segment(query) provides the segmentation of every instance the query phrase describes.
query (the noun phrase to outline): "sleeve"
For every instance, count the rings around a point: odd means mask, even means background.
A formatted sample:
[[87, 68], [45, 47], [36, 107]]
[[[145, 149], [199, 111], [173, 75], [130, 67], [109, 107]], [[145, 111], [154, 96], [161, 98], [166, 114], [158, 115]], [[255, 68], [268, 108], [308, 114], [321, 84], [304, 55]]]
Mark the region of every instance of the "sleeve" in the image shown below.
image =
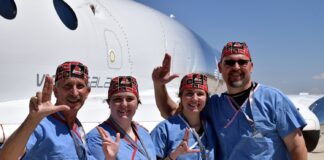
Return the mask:
[[26, 145], [26, 151], [24, 155], [23, 154], [22, 159], [28, 159], [28, 157], [35, 154], [34, 150], [35, 151], [40, 146], [38, 145], [43, 138], [43, 129], [41, 125], [38, 125], [33, 132], [29, 138]]
[[42, 137], [42, 135], [40, 131], [39, 133], [39, 129], [36, 128], [29, 138], [26, 145], [26, 152], [27, 152], [31, 151], [33, 147], [35, 147], [37, 140], [37, 136], [38, 138]]
[[215, 104], [216, 102], [217, 97], [218, 99], [217, 95], [213, 95], [213, 96], [209, 98], [204, 108], [201, 113], [201, 116], [205, 119], [211, 121], [212, 121], [214, 117], [213, 115], [215, 115], [214, 113], [216, 108], [212, 106], [218, 106]]
[[279, 133], [282, 138], [286, 137], [286, 136], [298, 128], [302, 129], [302, 128], [306, 126], [306, 122], [305, 121], [301, 115], [297, 110], [293, 103], [287, 97], [281, 93], [279, 96], [281, 96], [276, 102], [277, 107], [276, 111], [277, 123], [277, 129]]
[[39, 143], [38, 141], [42, 140], [43, 138], [43, 129], [41, 125], [38, 125], [35, 129], [33, 133], [30, 136], [27, 142], [26, 147], [26, 153], [32, 152], [33, 149], [37, 148], [37, 143]]
[[105, 158], [105, 156], [102, 149], [102, 140], [96, 128], [93, 128], [87, 135], [86, 141], [88, 148], [90, 156], [91, 155], [97, 159], [100, 160], [104, 160]]
[[159, 124], [152, 130], [151, 135], [152, 140], [155, 147], [156, 154], [158, 158], [162, 158], [167, 157], [168, 153], [167, 154], [168, 149], [167, 140], [168, 133], [167, 133], [165, 124], [163, 122]]

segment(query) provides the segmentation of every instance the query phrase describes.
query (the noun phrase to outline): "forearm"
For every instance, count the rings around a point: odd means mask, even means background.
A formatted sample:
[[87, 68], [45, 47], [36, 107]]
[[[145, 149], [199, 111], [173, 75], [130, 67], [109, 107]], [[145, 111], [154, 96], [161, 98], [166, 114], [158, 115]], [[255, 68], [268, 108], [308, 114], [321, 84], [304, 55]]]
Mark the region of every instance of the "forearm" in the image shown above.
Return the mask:
[[105, 160], [116, 160], [116, 157], [110, 157], [106, 156]]
[[155, 95], [156, 104], [163, 118], [167, 118], [171, 116], [176, 113], [178, 106], [171, 98], [168, 94], [167, 90], [165, 85], [161, 85], [157, 84], [154, 83], [154, 87]]
[[0, 152], [0, 159], [17, 159], [22, 156], [25, 152], [25, 147], [30, 136], [42, 118], [34, 117], [30, 114], [29, 114], [24, 121], [19, 127], [8, 139], [3, 145], [3, 146]]
[[291, 156], [291, 159], [294, 160], [307, 160], [307, 149], [306, 151], [304, 147], [296, 147], [295, 149], [289, 152]]
[[307, 150], [304, 139], [302, 133], [300, 129], [296, 129], [295, 131], [291, 133], [283, 139], [286, 145], [292, 160], [306, 160], [307, 158]]

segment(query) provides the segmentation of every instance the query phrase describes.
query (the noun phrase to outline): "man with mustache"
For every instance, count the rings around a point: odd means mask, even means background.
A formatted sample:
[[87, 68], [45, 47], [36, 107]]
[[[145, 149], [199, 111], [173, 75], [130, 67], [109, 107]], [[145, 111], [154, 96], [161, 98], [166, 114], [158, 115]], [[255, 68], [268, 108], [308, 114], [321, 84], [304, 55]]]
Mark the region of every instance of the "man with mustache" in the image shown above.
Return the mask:
[[[91, 89], [88, 85], [88, 67], [79, 62], [71, 61], [73, 62], [66, 62], [58, 66], [56, 72], [55, 83], [54, 85], [51, 77], [47, 76], [46, 77], [42, 92], [37, 92], [35, 96], [30, 99], [29, 109], [29, 113], [27, 117], [17, 130], [13, 133], [5, 143], [0, 151], [0, 159], [4, 160], [13, 159], [79, 159], [84, 160], [93, 158], [88, 153], [84, 138], [85, 134], [82, 126], [80, 122], [77, 118], [77, 114], [83, 105]], [[56, 102], [53, 106], [51, 102], [51, 96], [53, 91], [56, 98]]]

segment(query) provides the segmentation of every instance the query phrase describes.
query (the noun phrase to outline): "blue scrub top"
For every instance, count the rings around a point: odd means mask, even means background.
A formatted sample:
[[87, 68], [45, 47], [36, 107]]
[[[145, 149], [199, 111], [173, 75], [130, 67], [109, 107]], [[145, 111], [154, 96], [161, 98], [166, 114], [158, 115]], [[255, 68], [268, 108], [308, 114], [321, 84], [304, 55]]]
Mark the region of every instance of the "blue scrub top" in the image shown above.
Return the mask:
[[[76, 149], [74, 141], [67, 126], [59, 120], [50, 115], [44, 118], [36, 128], [30, 137], [26, 145], [26, 152], [22, 159], [42, 160], [49, 159], [49, 160], [64, 159], [72, 159], [79, 160]], [[85, 146], [80, 139], [77, 139], [78, 145], [83, 151], [88, 153], [85, 157], [81, 159], [95, 159], [87, 151]]]
[[[152, 130], [151, 135], [154, 144], [157, 152], [157, 157], [162, 158], [168, 157], [169, 154], [179, 146], [183, 139], [187, 126], [184, 121], [180, 118], [180, 114], [171, 117], [161, 122]], [[215, 153], [214, 147], [216, 142], [212, 127], [208, 122], [204, 121], [204, 133], [200, 138], [202, 142], [206, 149], [206, 153], [205, 155], [208, 160], [214, 159], [214, 151]], [[201, 160], [202, 155], [199, 151], [198, 153], [191, 153], [180, 155], [176, 160]], [[196, 139], [191, 131], [188, 142], [189, 147], [193, 149], [200, 149]]]
[[[250, 98], [244, 102], [240, 110], [236, 109], [226, 94], [222, 94], [221, 96], [215, 95], [211, 97], [203, 113], [210, 119], [219, 139], [222, 159], [236, 160], [238, 159], [242, 160], [277, 159], [290, 159], [290, 156], [283, 140], [286, 136], [294, 131], [298, 128], [302, 128], [307, 124], [291, 101], [281, 92], [279, 90], [259, 84], [252, 93]], [[248, 119], [252, 119], [252, 123], [248, 120]]]
[[[127, 139], [123, 138], [120, 139], [119, 149], [116, 160], [146, 160], [147, 158], [140, 152], [135, 148], [132, 145]], [[93, 128], [87, 135], [87, 139], [86, 140], [90, 151], [95, 158], [99, 160], [104, 160], [105, 158], [102, 148], [102, 139], [97, 129]], [[143, 143], [145, 148], [148, 153], [150, 160], [156, 160], [156, 154], [154, 149], [154, 145], [148, 132], [146, 129], [139, 125], [134, 125], [136, 126], [137, 134]], [[116, 137], [116, 130], [111, 126], [107, 123], [103, 122], [105, 123], [100, 124], [99, 126], [103, 128], [108, 134], [113, 141], [115, 141]], [[137, 140], [136, 143], [139, 147], [142, 147], [141, 141]]]

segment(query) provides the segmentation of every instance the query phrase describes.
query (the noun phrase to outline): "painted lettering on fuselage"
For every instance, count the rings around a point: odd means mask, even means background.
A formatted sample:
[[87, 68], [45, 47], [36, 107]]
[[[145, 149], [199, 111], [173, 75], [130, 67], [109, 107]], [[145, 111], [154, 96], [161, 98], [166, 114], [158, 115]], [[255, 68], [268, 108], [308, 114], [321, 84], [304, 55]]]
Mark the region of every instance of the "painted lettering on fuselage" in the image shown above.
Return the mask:
[[[89, 80], [88, 85], [92, 88], [109, 88], [109, 87], [112, 77], [104, 77], [96, 76], [93, 76], [89, 77]], [[36, 86], [38, 87], [42, 87], [44, 83], [46, 74], [42, 74], [38, 73], [36, 75]], [[52, 75], [53, 80], [55, 77], [55, 75]]]

